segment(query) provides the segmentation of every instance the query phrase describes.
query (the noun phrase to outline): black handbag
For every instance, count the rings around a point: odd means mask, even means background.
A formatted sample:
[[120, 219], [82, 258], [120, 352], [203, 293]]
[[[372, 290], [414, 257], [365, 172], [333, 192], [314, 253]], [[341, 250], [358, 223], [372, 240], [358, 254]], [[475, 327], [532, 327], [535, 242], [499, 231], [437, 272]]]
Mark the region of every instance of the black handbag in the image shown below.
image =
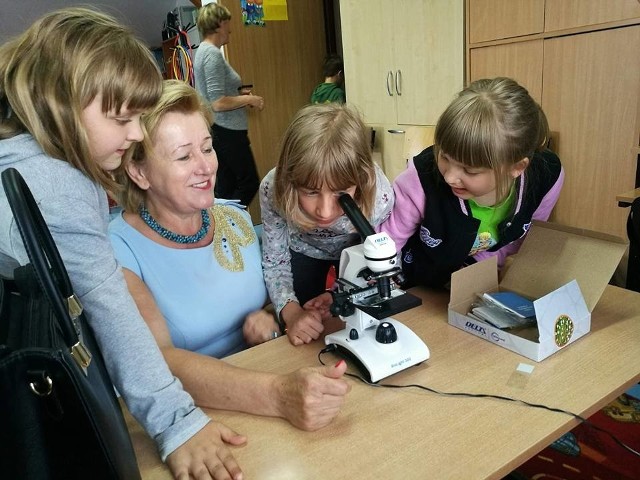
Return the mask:
[[0, 283], [0, 477], [8, 479], [139, 479], [140, 475], [131, 441], [115, 392], [93, 334], [86, 322], [79, 302], [73, 293], [66, 269], [39, 209], [27, 185], [17, 170], [11, 168], [2, 172], [2, 183], [30, 260], [29, 264], [15, 269], [13, 280], [3, 279]]

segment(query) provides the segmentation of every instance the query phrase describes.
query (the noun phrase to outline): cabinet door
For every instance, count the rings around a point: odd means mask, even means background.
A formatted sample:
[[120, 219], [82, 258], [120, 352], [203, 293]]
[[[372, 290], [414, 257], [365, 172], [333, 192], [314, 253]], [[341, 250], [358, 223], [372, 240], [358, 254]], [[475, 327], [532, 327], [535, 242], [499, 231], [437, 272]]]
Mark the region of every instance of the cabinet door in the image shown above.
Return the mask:
[[463, 85], [464, 77], [464, 30], [463, 0], [402, 0], [403, 8], [394, 8], [393, 41], [394, 67], [394, 82], [396, 83], [397, 123], [411, 125], [435, 125], [439, 116]]
[[544, 27], [544, 0], [468, 0], [469, 24], [469, 43], [475, 43], [533, 34], [542, 32]]
[[534, 41], [521, 42], [470, 49], [469, 74], [470, 81], [485, 78], [492, 78], [498, 76], [504, 76], [512, 78], [526, 88], [531, 96], [540, 104], [542, 100], [542, 76], [543, 54], [543, 40], [532, 40]]
[[640, 17], [640, 2], [634, 0], [546, 0], [545, 11], [545, 31], [551, 31], [598, 24]]
[[634, 189], [640, 115], [640, 63], [637, 56], [640, 51], [640, 25], [562, 37], [545, 40], [544, 57], [544, 84], [542, 105], [547, 115], [551, 130], [559, 132], [556, 149], [566, 171], [565, 185], [554, 213], [554, 220], [563, 224], [606, 232], [626, 238], [625, 223], [628, 211], [617, 206], [616, 194]]
[[464, 79], [463, 0], [402, 0], [402, 7], [390, 8], [388, 1], [374, 0], [342, 0], [340, 4], [347, 101], [360, 109], [367, 123], [429, 125], [435, 124], [441, 112], [462, 87]]
[[347, 101], [359, 109], [363, 114], [366, 122], [371, 124], [394, 123], [396, 119], [395, 102], [394, 65], [392, 53], [392, 26], [393, 10], [386, 1], [378, 0], [369, 0], [365, 2], [358, 0], [341, 0], [340, 5], [345, 82]]

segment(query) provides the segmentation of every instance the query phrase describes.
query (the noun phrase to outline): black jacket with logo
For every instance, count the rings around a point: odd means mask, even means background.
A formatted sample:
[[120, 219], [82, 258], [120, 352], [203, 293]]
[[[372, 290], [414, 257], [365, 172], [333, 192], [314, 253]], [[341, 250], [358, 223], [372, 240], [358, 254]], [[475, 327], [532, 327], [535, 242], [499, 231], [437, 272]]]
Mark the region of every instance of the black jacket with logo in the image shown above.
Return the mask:
[[[407, 286], [418, 284], [435, 287], [445, 286], [450, 280], [451, 273], [468, 264], [474, 263], [475, 259], [469, 255], [477, 235], [480, 221], [472, 216], [469, 202], [456, 197], [438, 169], [432, 146], [414, 157], [414, 162], [426, 199], [425, 214], [419, 230], [410, 237], [402, 251], [402, 267], [407, 278]], [[516, 179], [516, 196], [513, 209], [499, 225], [499, 242], [488, 250], [495, 252], [524, 236], [530, 227], [533, 216], [545, 196], [557, 182], [562, 169], [560, 160], [552, 151], [547, 150], [535, 153], [526, 171]]]

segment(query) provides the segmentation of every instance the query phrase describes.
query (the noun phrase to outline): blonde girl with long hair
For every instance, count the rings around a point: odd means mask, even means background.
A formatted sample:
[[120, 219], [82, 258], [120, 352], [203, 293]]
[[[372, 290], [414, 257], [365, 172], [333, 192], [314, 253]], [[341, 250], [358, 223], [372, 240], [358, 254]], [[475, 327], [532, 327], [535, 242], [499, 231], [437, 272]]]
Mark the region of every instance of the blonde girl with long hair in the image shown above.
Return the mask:
[[345, 192], [351, 195], [367, 219], [374, 226], [380, 224], [390, 212], [393, 204], [393, 194], [389, 181], [372, 159], [369, 130], [364, 124], [359, 114], [348, 106], [336, 103], [308, 105], [296, 114], [284, 134], [277, 166], [264, 177], [259, 190], [263, 227], [263, 269], [268, 290], [275, 307], [282, 332], [287, 334], [292, 344], [299, 345], [317, 339], [323, 330], [323, 318], [326, 314], [323, 301], [313, 301], [325, 292], [327, 275], [332, 266], [337, 267], [342, 250], [361, 241], [360, 237], [338, 203], [338, 197]]
[[[176, 478], [241, 479], [242, 473], [226, 444], [241, 445], [246, 439], [209, 418], [193, 401], [170, 371], [127, 289], [121, 269], [115, 259], [107, 234], [109, 216], [106, 190], [118, 189], [111, 173], [120, 165], [125, 149], [144, 138], [140, 123], [141, 115], [156, 103], [161, 93], [162, 79], [154, 58], [147, 47], [116, 19], [89, 8], [68, 8], [44, 15], [22, 34], [0, 47], [0, 172], [12, 166], [21, 173], [40, 207], [66, 266], [75, 292], [79, 296], [106, 363], [111, 378], [130, 411], [156, 442], [161, 456]], [[0, 275], [11, 278], [16, 267], [29, 261], [4, 193], [0, 191]]]

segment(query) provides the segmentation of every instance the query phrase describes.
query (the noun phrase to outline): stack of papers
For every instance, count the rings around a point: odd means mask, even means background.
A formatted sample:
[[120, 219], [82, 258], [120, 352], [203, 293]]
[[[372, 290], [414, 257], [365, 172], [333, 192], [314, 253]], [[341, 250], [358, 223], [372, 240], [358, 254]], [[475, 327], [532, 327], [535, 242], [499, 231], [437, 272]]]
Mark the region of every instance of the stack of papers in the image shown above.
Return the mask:
[[484, 293], [482, 298], [489, 302], [521, 318], [535, 317], [535, 309], [532, 301], [513, 292], [504, 291], [502, 292]]
[[510, 329], [524, 327], [532, 325], [536, 323], [535, 312], [534, 306], [532, 301], [512, 292], [495, 292], [478, 295], [481, 301], [474, 306], [469, 314], [471, 317], [500, 329]]

